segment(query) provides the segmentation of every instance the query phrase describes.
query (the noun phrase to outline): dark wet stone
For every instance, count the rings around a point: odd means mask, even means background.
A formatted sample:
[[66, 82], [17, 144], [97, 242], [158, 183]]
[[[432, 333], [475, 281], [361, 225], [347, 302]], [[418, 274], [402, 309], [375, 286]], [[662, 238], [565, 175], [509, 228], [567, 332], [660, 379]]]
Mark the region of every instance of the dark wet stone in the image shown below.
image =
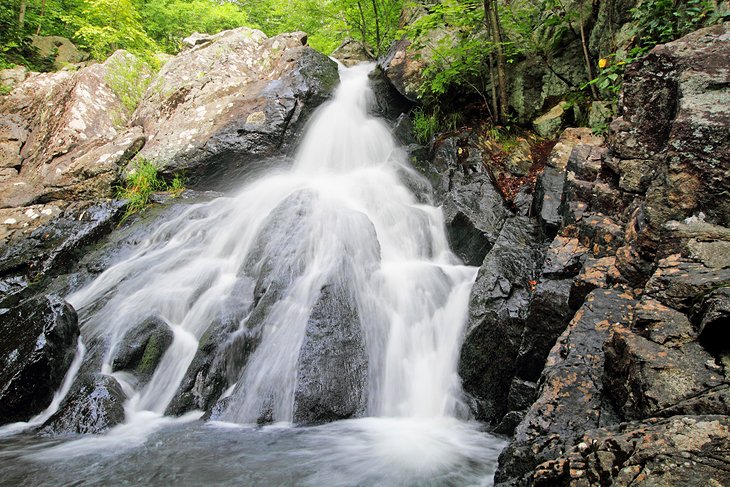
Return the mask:
[[97, 373], [82, 375], [74, 389], [64, 401], [64, 405], [43, 426], [41, 430], [43, 434], [59, 435], [66, 434], [97, 434], [105, 432], [124, 421], [125, 417], [124, 404], [127, 399], [120, 385], [113, 377]]
[[368, 371], [368, 357], [354, 299], [347, 292], [334, 286], [327, 286], [323, 290], [311, 313], [305, 332], [304, 340], [300, 349], [297, 368], [297, 384], [295, 389], [293, 421], [297, 423], [313, 424], [363, 416], [367, 405]]
[[152, 317], [128, 331], [122, 339], [112, 363], [113, 371], [124, 370], [132, 372], [142, 385], [147, 383], [151, 378], [161, 358], [173, 340], [173, 333], [168, 324], [160, 318]]
[[604, 364], [603, 344], [618, 326], [630, 323], [634, 300], [617, 290], [607, 289], [592, 292], [550, 352], [539, 382], [539, 396], [517, 428], [513, 440], [500, 456], [499, 466], [494, 483], [513, 482], [517, 485], [529, 485], [525, 479], [541, 463], [557, 457], [568, 448], [572, 447], [587, 430], [617, 423], [618, 419], [602, 394], [602, 380]]
[[59, 388], [75, 354], [79, 332], [76, 311], [60, 297], [53, 295], [47, 295], [29, 299], [9, 309], [0, 310], [0, 334], [3, 338], [0, 342], [0, 359], [2, 363], [0, 370], [0, 424], [27, 420], [47, 407], [50, 403], [55, 392]]
[[533, 247], [538, 240], [538, 228], [532, 220], [524, 217], [514, 217], [506, 221], [494, 246], [486, 256], [477, 276], [470, 298], [470, 314], [464, 343], [461, 350], [458, 370], [463, 382], [464, 391], [474, 399], [478, 407], [476, 413], [478, 418], [485, 421], [498, 421], [507, 411], [507, 399], [510, 385], [515, 374], [517, 356], [520, 350], [530, 301], [531, 289], [530, 281], [534, 279], [539, 263], [539, 252]]

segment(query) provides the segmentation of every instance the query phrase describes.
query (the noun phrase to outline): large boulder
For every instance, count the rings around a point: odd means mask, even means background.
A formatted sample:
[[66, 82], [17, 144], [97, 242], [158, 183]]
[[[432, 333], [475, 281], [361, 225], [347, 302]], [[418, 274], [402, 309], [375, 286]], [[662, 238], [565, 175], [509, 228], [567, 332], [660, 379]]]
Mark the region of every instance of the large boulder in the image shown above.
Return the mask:
[[306, 327], [304, 340], [300, 349], [297, 368], [297, 383], [294, 395], [294, 422], [308, 424], [326, 422], [363, 416], [367, 407], [368, 371], [368, 358], [355, 301], [345, 289], [331, 285], [322, 289], [319, 299], [313, 309]]
[[0, 208], [21, 206], [63, 198], [84, 199], [111, 196], [113, 183], [118, 179], [118, 166], [133, 157], [145, 141], [139, 128], [124, 129], [130, 113], [120, 97], [109, 85], [110, 66], [131, 55], [119, 50], [104, 63], [93, 65], [75, 72], [65, 71], [31, 75], [0, 101], [0, 111], [3, 121], [0, 126]]
[[330, 96], [339, 79], [336, 63], [306, 45], [307, 35], [299, 32], [268, 38], [260, 31], [243, 27], [210, 36], [200, 35], [192, 42], [193, 46], [167, 62], [152, 82], [135, 114], [135, 123], [140, 124], [149, 140], [140, 155], [155, 161], [165, 174], [184, 171], [190, 181], [218, 176], [224, 173], [229, 180], [233, 169], [248, 171], [269, 158], [281, 156], [296, 140], [296, 134], [312, 111]]
[[486, 256], [480, 269], [470, 297], [469, 318], [464, 343], [461, 350], [458, 371], [463, 381], [463, 390], [473, 398], [477, 417], [482, 420], [497, 421], [507, 412], [507, 401], [510, 385], [515, 375], [516, 359], [519, 353], [531, 294], [530, 282], [538, 271], [539, 254], [534, 247], [539, 238], [536, 223], [525, 217], [514, 217], [506, 221], [494, 245]]
[[85, 60], [89, 57], [88, 53], [78, 49], [69, 39], [59, 36], [42, 36], [36, 35], [31, 37], [33, 46], [38, 49], [39, 56], [52, 59], [55, 69], [63, 69], [68, 64], [78, 63]]
[[32, 298], [14, 307], [0, 311], [0, 334], [4, 337], [0, 344], [0, 358], [2, 362], [0, 369], [0, 424], [27, 420], [47, 407], [51, 401], [55, 392], [59, 388], [76, 351], [79, 332], [76, 311], [59, 296], [49, 295]]

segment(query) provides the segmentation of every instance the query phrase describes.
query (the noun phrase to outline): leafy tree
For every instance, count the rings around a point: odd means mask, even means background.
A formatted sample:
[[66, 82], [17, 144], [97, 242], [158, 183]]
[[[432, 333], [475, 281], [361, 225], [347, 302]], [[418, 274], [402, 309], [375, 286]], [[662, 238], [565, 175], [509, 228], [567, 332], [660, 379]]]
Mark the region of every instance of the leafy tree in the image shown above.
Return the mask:
[[131, 0], [83, 0], [78, 11], [62, 17], [64, 21], [75, 28], [74, 38], [97, 59], [102, 60], [118, 49], [125, 49], [136, 53], [143, 54], [154, 52], [157, 47], [155, 43], [146, 33], [143, 26], [141, 17]]
[[138, 0], [137, 4], [142, 24], [147, 35], [153, 39], [166, 51], [170, 53], [176, 52], [180, 49], [182, 39], [197, 31], [212, 34], [228, 29], [250, 25], [249, 17], [239, 4], [228, 2], [218, 2], [211, 0]]

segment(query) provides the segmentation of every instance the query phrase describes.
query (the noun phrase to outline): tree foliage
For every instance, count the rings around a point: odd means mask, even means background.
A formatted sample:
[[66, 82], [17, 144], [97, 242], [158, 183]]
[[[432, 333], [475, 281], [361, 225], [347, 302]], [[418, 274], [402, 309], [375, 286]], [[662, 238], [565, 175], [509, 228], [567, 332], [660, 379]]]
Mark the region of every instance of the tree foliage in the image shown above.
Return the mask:
[[149, 59], [156, 52], [177, 53], [182, 46], [182, 40], [194, 32], [214, 34], [223, 30], [244, 26], [259, 28], [269, 35], [292, 31], [308, 32], [311, 45], [329, 55], [347, 36], [359, 39], [371, 46], [374, 55], [383, 52], [397, 36], [398, 21], [404, 0], [106, 0], [10, 0], [0, 3], [0, 68], [7, 67], [15, 63], [28, 65], [32, 69], [39, 69], [41, 63], [31, 45], [30, 36], [38, 34], [68, 37], [98, 60], [104, 59], [116, 49], [125, 49]]

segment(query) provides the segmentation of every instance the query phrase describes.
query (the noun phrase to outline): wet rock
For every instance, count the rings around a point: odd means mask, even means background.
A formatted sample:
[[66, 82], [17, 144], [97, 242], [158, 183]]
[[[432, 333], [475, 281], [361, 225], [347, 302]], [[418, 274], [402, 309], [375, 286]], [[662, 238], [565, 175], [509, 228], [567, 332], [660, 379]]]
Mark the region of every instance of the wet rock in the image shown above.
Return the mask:
[[576, 276], [581, 270], [583, 263], [583, 256], [587, 253], [588, 249], [581, 245], [577, 238], [572, 238], [560, 236], [556, 236], [551, 243], [546, 252], [542, 272], [543, 277], [552, 279], [559, 278], [564, 278]]
[[688, 261], [675, 254], [659, 261], [657, 269], [646, 285], [646, 294], [654, 298], [667, 306], [680, 311], [687, 311], [691, 309], [696, 299], [718, 288], [730, 286], [730, 268], [715, 269], [706, 267], [699, 263]]
[[313, 424], [363, 416], [367, 405], [368, 371], [368, 357], [354, 300], [347, 292], [334, 286], [327, 286], [322, 291], [319, 299], [312, 311], [305, 332], [304, 340], [300, 349], [297, 367], [297, 383], [294, 394], [294, 408], [293, 419], [295, 423]]
[[258, 339], [252, 339], [244, 334], [233, 335], [235, 327], [228, 320], [211, 326], [199, 340], [198, 350], [195, 355], [173, 398], [165, 411], [166, 415], [180, 416], [187, 412], [194, 410], [211, 411], [227, 387], [235, 383], [236, 378], [231, 376], [228, 369], [229, 357], [233, 359], [240, 358], [239, 363], [245, 363], [245, 361], [258, 343]]
[[[711, 388], [721, 385], [723, 380], [722, 375], [717, 366], [708, 368], [707, 363], [713, 364], [713, 357], [694, 341], [678, 345], [663, 345], [625, 329], [616, 329], [612, 337], [605, 345], [605, 373], [603, 378], [604, 388], [624, 420], [642, 419], [656, 415], [662, 411], [683, 401], [694, 398]], [[654, 328], [664, 327], [663, 334], [682, 333], [677, 328], [688, 328], [688, 324], [674, 318], [654, 323]], [[686, 317], [679, 315], [687, 322]]]
[[599, 485], [671, 486], [687, 486], [702, 485], [713, 486], [726, 485], [730, 480], [730, 462], [728, 458], [729, 431], [730, 421], [727, 416], [679, 416], [667, 419], [628, 423], [609, 428], [588, 431], [578, 445], [555, 459], [540, 465], [529, 480], [531, 486], [569, 486], [573, 487]]
[[128, 331], [122, 339], [112, 362], [112, 371], [125, 370], [133, 373], [140, 383], [144, 384], [148, 382], [163, 355], [173, 340], [173, 333], [169, 326], [164, 320], [153, 317], [146, 320]]
[[556, 340], [566, 328], [576, 309], [569, 306], [572, 282], [569, 278], [562, 280], [546, 280], [539, 282], [533, 292], [518, 353], [515, 362], [516, 377], [533, 382], [537, 381], [543, 368], [547, 357]]
[[622, 225], [610, 217], [600, 213], [598, 214], [585, 214], [578, 224], [578, 237], [581, 245], [589, 249], [594, 257], [602, 257], [614, 255], [619, 247], [623, 246], [624, 240], [624, 229]]
[[[95, 204], [87, 201], [72, 203], [59, 201], [44, 205], [35, 205], [22, 208], [0, 209], [0, 276], [5, 282], [20, 279], [26, 281], [37, 281], [41, 278], [47, 277], [65, 268], [76, 258], [83, 247], [93, 242], [110, 231], [120, 215], [123, 204], [117, 201], [102, 201]], [[10, 286], [5, 294], [0, 293], [0, 301], [23, 291], [24, 286], [17, 288]]]
[[506, 221], [495, 244], [484, 259], [471, 293], [468, 322], [465, 340], [461, 350], [458, 371], [462, 379], [464, 391], [473, 397], [477, 405], [477, 418], [486, 421], [498, 421], [507, 411], [507, 399], [510, 385], [515, 374], [515, 361], [520, 349], [531, 293], [530, 282], [537, 272], [539, 259], [537, 251], [532, 247], [538, 239], [538, 231], [533, 221], [524, 217], [514, 217]]
[[514, 440], [500, 456], [500, 466], [495, 477], [495, 483], [512, 481], [520, 485], [528, 483], [524, 477], [529, 477], [534, 468], [541, 463], [558, 457], [562, 452], [576, 444], [585, 431], [595, 428], [616, 423], [618, 418], [601, 395], [604, 360], [602, 347], [604, 342], [621, 323], [629, 324], [635, 300], [617, 290], [596, 290], [586, 298], [586, 302], [578, 312], [550, 352], [539, 382], [539, 396], [515, 431]]
[[123, 422], [125, 418], [124, 403], [127, 399], [120, 385], [112, 376], [95, 373], [87, 375], [82, 375], [73, 391], [67, 396], [61, 409], [44, 424], [41, 430], [43, 434], [57, 435], [80, 434], [100, 434]]
[[280, 158], [296, 140], [296, 136], [311, 112], [330, 96], [339, 79], [336, 64], [325, 56], [306, 46], [306, 34], [298, 32], [268, 38], [260, 31], [242, 27], [216, 34], [177, 55], [166, 64], [152, 82], [135, 114], [135, 123], [140, 124], [149, 140], [141, 152], [142, 156], [156, 161], [165, 175], [183, 171], [190, 182], [211, 182], [225, 174], [226, 181], [270, 163], [272, 158]]
[[369, 74], [370, 85], [374, 93], [378, 112], [380, 116], [389, 120], [396, 120], [399, 116], [409, 113], [414, 105], [414, 102], [403, 96], [393, 85], [385, 74], [379, 65]]
[[0, 358], [2, 362], [0, 369], [0, 424], [27, 420], [44, 409], [49, 405], [56, 390], [60, 387], [65, 374], [73, 359], [77, 346], [79, 331], [76, 312], [71, 306], [58, 296], [48, 295], [29, 299], [12, 308], [0, 310], [0, 334], [4, 337], [0, 344]]
[[597, 259], [590, 257], [585, 260], [584, 265], [579, 274], [572, 283], [570, 290], [570, 296], [569, 301], [571, 308], [578, 309], [583, 303], [587, 295], [594, 290], [598, 288], [606, 288], [610, 287], [619, 279], [619, 275], [615, 265], [615, 257], [605, 257]]
[[544, 172], [538, 179], [535, 193], [533, 214], [537, 215], [544, 233], [549, 237], [554, 237], [564, 221], [560, 211], [562, 200], [565, 177], [565, 171], [552, 167], [546, 167]]
[[446, 140], [437, 148], [432, 162], [424, 167], [417, 167], [432, 184], [436, 198], [436, 204], [441, 204], [452, 250], [468, 265], [480, 265], [485, 256], [496, 240], [508, 214], [503, 198], [484, 169], [481, 153], [468, 139], [453, 137]]
[[372, 61], [373, 60], [370, 49], [368, 48], [361, 42], [351, 38], [347, 38], [332, 52], [331, 56], [339, 61], [346, 66], [352, 66], [364, 62]]

